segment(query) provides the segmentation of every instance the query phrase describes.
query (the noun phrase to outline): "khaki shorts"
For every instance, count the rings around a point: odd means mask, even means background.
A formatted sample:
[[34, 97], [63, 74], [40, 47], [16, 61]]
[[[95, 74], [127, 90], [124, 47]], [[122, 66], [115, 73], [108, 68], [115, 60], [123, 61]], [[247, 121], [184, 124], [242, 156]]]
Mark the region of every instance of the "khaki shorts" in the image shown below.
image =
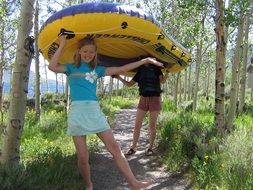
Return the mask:
[[146, 97], [140, 96], [139, 103], [137, 108], [144, 111], [160, 111], [161, 109], [161, 97], [159, 96], [150, 97]]

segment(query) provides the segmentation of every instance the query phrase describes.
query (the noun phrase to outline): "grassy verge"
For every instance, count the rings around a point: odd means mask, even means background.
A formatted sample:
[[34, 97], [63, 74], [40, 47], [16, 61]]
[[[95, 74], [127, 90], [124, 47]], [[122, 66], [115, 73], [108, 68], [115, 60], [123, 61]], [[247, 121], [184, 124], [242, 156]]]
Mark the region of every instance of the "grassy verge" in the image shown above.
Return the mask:
[[[161, 159], [170, 171], [180, 171], [183, 166], [188, 165], [190, 169], [188, 174], [194, 183], [194, 189], [227, 189], [232, 190], [245, 189], [249, 190], [253, 189], [253, 143], [252, 139], [253, 133], [253, 119], [252, 115], [253, 105], [248, 104], [247, 108], [244, 113], [238, 116], [235, 122], [235, 129], [223, 139], [219, 139], [214, 124], [213, 109], [213, 105], [200, 101], [200, 106], [196, 112], [189, 111], [191, 103], [187, 104], [187, 109], [175, 109], [172, 101], [168, 100], [164, 100], [163, 105], [163, 109], [159, 117], [158, 126], [159, 126], [158, 137], [158, 141], [159, 147], [162, 152]], [[34, 110], [30, 109], [26, 112], [25, 124], [20, 146], [21, 161], [19, 165], [0, 166], [0, 183], [2, 189], [17, 189], [21, 190], [40, 189], [81, 189], [83, 185], [76, 166], [76, 159], [75, 152], [71, 137], [66, 135], [67, 122], [67, 116], [62, 105], [57, 105], [51, 104], [47, 107], [43, 107], [43, 111], [41, 116], [40, 123], [36, 121]], [[136, 104], [136, 98], [123, 98], [118, 96], [112, 98], [110, 102], [108, 98], [101, 98], [101, 106], [111, 125], [113, 125], [114, 115], [122, 108], [129, 108]], [[88, 144], [91, 151], [96, 152], [100, 152], [100, 141], [94, 134], [88, 137]]]
[[213, 110], [210, 105], [206, 104], [200, 105], [198, 110], [195, 112], [190, 112], [183, 109], [176, 112], [173, 111], [172, 101], [165, 101], [159, 124], [160, 128], [159, 133], [159, 146], [163, 152], [161, 158], [167, 166], [168, 170], [173, 171], [179, 171], [184, 165], [189, 165], [191, 177], [195, 189], [227, 189], [231, 190], [246, 189], [253, 189], [253, 147], [253, 143], [252, 139], [253, 135], [253, 130], [252, 105], [248, 105], [248, 111], [237, 117], [235, 124], [235, 129], [223, 139], [220, 139], [217, 134], [217, 131], [214, 125]]
[[[22, 136], [20, 151], [21, 160], [20, 164], [14, 165], [0, 165], [0, 189], [9, 190], [31, 190], [33, 189], [42, 190], [46, 189], [51, 190], [62, 190], [83, 189], [83, 183], [78, 171], [76, 164], [76, 160], [75, 149], [72, 140], [72, 138], [66, 135], [67, 125], [67, 115], [64, 110], [65, 110], [64, 105], [59, 104], [46, 100], [48, 104], [43, 106], [41, 117], [39, 122], [36, 121], [34, 109], [28, 109], [26, 113], [25, 124]], [[113, 97], [109, 103], [107, 98], [101, 99], [101, 106], [103, 110], [108, 117], [108, 120], [113, 124], [114, 114], [122, 108], [133, 107], [134, 101], [120, 97]], [[99, 152], [101, 149], [99, 140], [96, 135], [89, 135], [87, 142], [91, 152]]]

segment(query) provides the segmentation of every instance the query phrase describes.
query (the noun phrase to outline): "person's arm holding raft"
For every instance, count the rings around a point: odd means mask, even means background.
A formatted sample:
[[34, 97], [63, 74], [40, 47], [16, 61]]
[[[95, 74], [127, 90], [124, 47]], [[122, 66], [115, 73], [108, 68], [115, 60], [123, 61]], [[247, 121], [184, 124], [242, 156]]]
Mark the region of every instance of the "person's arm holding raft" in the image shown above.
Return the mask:
[[122, 83], [128, 87], [129, 87], [133, 86], [136, 82], [132, 79], [129, 81], [128, 81], [124, 79], [120, 76], [119, 75], [115, 75], [114, 78], [116, 78], [122, 82]]
[[106, 70], [106, 74], [104, 75], [109, 76], [114, 75], [125, 72], [129, 71], [141, 66], [141, 65], [148, 64], [152, 64], [162, 68], [163, 66], [163, 64], [162, 63], [157, 61], [155, 58], [148, 57], [143, 59], [142, 59], [139, 61], [134, 62], [127, 64], [123, 66], [117, 67], [108, 67]]
[[168, 69], [167, 69], [164, 75], [160, 75], [160, 83], [163, 83], [161, 84], [165, 83], [166, 79], [167, 80], [169, 72]]
[[48, 66], [49, 70], [50, 70], [56, 73], [64, 73], [66, 71], [66, 67], [63, 65], [59, 63], [59, 59], [61, 55], [64, 48], [66, 41], [66, 37], [68, 36], [64, 35], [62, 35], [58, 38], [60, 42], [59, 45], [59, 47], [58, 48], [51, 59]]

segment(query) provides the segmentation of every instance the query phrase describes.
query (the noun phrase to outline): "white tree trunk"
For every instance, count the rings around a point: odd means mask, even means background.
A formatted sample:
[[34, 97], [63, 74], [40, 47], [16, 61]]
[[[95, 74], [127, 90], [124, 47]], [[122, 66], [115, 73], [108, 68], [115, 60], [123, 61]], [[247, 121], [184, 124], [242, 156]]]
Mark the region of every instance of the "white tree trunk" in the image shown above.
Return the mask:
[[181, 82], [182, 77], [181, 76], [181, 71], [179, 74], [179, 91], [178, 89], [179, 96], [178, 105], [180, 106], [182, 102], [182, 80]]
[[110, 77], [109, 90], [109, 100], [110, 102], [112, 98], [113, 86], [113, 79], [114, 78]]
[[207, 70], [207, 76], [206, 91], [206, 99], [209, 100], [209, 90], [210, 82], [210, 78], [211, 72], [210, 74], [211, 67], [210, 62], [207, 67], [208, 67]]
[[245, 18], [243, 13], [241, 13], [239, 26], [238, 27], [238, 32], [235, 50], [234, 51], [234, 57], [232, 67], [232, 78], [231, 82], [230, 99], [230, 104], [229, 109], [226, 126], [229, 131], [232, 128], [236, 112], [237, 106], [238, 92], [239, 82], [238, 84], [239, 68], [241, 60], [241, 56], [242, 50], [241, 46], [242, 42], [243, 34], [244, 18]]
[[69, 86], [67, 78], [65, 81], [66, 81], [65, 84], [65, 104], [66, 110], [64, 111], [68, 112], [70, 104], [69, 91]]
[[187, 89], [188, 85], [187, 80], [188, 82], [187, 77], [187, 69], [185, 69], [184, 72], [185, 76], [184, 74], [184, 96], [183, 100], [186, 101], [187, 93]]
[[34, 38], [29, 37], [32, 27], [32, 23], [34, 8], [34, 0], [23, 0], [22, 5], [20, 18], [20, 22], [18, 27], [17, 46], [16, 57], [13, 74], [10, 102], [9, 114], [6, 132], [4, 137], [3, 148], [2, 152], [1, 163], [19, 162], [20, 158], [20, 152], [19, 154], [20, 146], [20, 141], [23, 127], [24, 123], [25, 109], [28, 90], [28, 84], [30, 67], [31, 61], [33, 54], [33, 46]]
[[201, 39], [200, 45], [199, 43], [197, 46], [197, 53], [196, 51], [197, 56], [196, 65], [195, 72], [195, 76], [193, 96], [193, 111], [195, 111], [197, 107], [197, 100], [199, 85], [198, 83], [199, 79], [200, 66], [202, 59], [202, 43], [203, 43]]
[[251, 103], [253, 100], [253, 89], [251, 89], [250, 98], [251, 96]]
[[[198, 95], [199, 83], [198, 85], [199, 80], [200, 66], [202, 62], [202, 55], [203, 39], [203, 33], [202, 31], [200, 37], [200, 41], [201, 42], [197, 43], [197, 58], [196, 62], [195, 77], [194, 93], [193, 96], [193, 110], [195, 111], [197, 108], [197, 99]], [[204, 15], [201, 21], [201, 28], [203, 32], [204, 30], [204, 25], [205, 17]]]
[[41, 103], [40, 105], [41, 100], [40, 83], [40, 77], [39, 56], [39, 52], [37, 43], [39, 28], [38, 30], [39, 25], [38, 27], [39, 20], [38, 16], [39, 12], [39, 7], [38, 0], [36, 0], [35, 5], [35, 10], [34, 27], [35, 45], [35, 104], [36, 116], [38, 120], [40, 117]]
[[58, 73], [55, 73], [55, 93], [58, 94], [59, 93], [58, 86]]
[[46, 84], [46, 92], [49, 92], [49, 88], [48, 79], [48, 75], [47, 71], [48, 73], [47, 67], [48, 67], [46, 63], [46, 59], [44, 59], [44, 68], [45, 74], [45, 78], [46, 82], [45, 80]]
[[241, 74], [240, 87], [239, 105], [238, 110], [240, 114], [243, 110], [245, 103], [245, 99], [246, 81], [247, 69], [248, 51], [248, 40], [249, 32], [250, 18], [249, 20], [251, 14], [252, 14], [253, 5], [253, 1], [251, 1], [251, 7], [250, 12], [248, 12], [246, 13], [245, 22], [244, 37], [243, 54], [243, 58]]
[[98, 82], [98, 92], [97, 90], [98, 94], [103, 94], [104, 90], [104, 78], [103, 77], [99, 79]]
[[191, 65], [188, 70], [188, 74], [189, 72], [188, 77], [188, 98], [187, 99], [188, 101], [191, 100], [192, 96], [191, 98], [192, 90], [191, 77], [191, 68], [192, 70]]
[[215, 18], [215, 22], [216, 28], [215, 26], [216, 40], [216, 74], [215, 81], [216, 79], [215, 92], [215, 123], [216, 127], [222, 136], [223, 136], [225, 125], [225, 64], [226, 42], [226, 36], [224, 26], [225, 26], [224, 21], [224, 4], [223, 0], [216, 0], [215, 3], [216, 13]]
[[174, 76], [175, 81], [174, 90], [174, 104], [176, 109], [177, 109], [178, 103], [178, 89], [179, 79], [180, 73], [176, 73]]

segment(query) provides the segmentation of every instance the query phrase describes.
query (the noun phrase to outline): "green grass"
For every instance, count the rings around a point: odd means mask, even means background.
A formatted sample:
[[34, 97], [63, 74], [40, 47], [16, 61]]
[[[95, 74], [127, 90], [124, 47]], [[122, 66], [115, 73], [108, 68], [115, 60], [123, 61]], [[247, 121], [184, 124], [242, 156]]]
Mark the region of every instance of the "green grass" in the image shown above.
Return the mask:
[[[205, 103], [201, 100], [196, 112], [187, 111], [187, 109], [175, 109], [173, 101], [166, 99], [163, 102], [163, 108], [158, 121], [158, 144], [162, 154], [160, 158], [170, 171], [178, 171], [187, 164], [190, 166], [189, 175], [193, 182], [193, 187], [196, 189], [249, 190], [253, 190], [253, 129], [252, 104], [248, 104], [244, 112], [235, 119], [235, 129], [224, 138], [220, 140], [214, 125], [214, 121], [213, 106]], [[62, 106], [50, 104], [49, 106], [45, 106], [41, 116], [40, 122], [36, 122], [35, 111], [31, 109], [26, 112], [25, 123], [20, 148], [21, 160], [20, 164], [14, 165], [0, 165], [0, 183], [2, 189], [11, 190], [47, 189], [51, 190], [60, 189], [83, 189], [83, 183], [76, 166], [76, 160], [75, 149], [71, 137], [66, 135], [67, 125], [67, 116]], [[118, 96], [109, 101], [108, 98], [101, 98], [101, 106], [109, 121], [113, 123], [115, 114], [122, 108], [131, 108], [139, 98], [131, 99]], [[89, 135], [87, 142], [91, 152], [97, 152], [101, 151], [100, 142], [96, 135]]]
[[228, 134], [221, 140], [214, 125], [214, 121], [213, 106], [200, 100], [198, 110], [195, 112], [190, 112], [184, 108], [183, 110], [179, 109], [175, 112], [172, 105], [172, 102], [165, 102], [159, 121], [159, 146], [163, 153], [161, 157], [162, 161], [167, 165], [168, 170], [173, 171], [179, 171], [185, 164], [189, 164], [190, 168], [190, 177], [193, 181], [193, 185], [194, 189], [204, 189], [208, 190], [212, 189], [237, 190], [253, 190], [253, 143], [252, 139], [253, 135], [253, 128], [252, 105], [248, 104], [246, 107], [245, 112], [237, 117], [235, 123], [235, 129]]
[[[83, 189], [84, 185], [82, 179], [79, 174], [76, 162], [75, 149], [72, 140], [72, 138], [66, 135], [67, 125], [67, 115], [64, 111], [63, 105], [57, 105], [48, 100], [49, 104], [43, 106], [43, 108], [39, 122], [37, 122], [34, 109], [27, 109], [25, 117], [25, 123], [21, 140], [20, 152], [21, 160], [20, 164], [14, 165], [0, 165], [0, 189], [9, 190], [30, 190], [34, 189], [41, 190], [47, 189], [52, 190], [62, 190]], [[113, 97], [110, 103], [107, 99], [102, 99], [101, 104], [103, 110], [105, 110], [109, 120], [113, 121], [115, 113], [119, 111], [122, 107], [129, 108], [134, 105], [134, 101], [121, 97]], [[95, 135], [89, 135], [87, 138], [87, 143], [91, 152], [101, 152], [101, 140]], [[58, 99], [55, 96], [47, 95], [51, 98]], [[6, 122], [6, 114], [4, 119]]]
[[19, 165], [10, 165], [0, 166], [0, 176], [1, 188], [7, 190], [17, 190], [15, 189], [24, 190], [29, 190], [36, 189], [40, 190], [47, 189], [51, 190], [56, 189], [82, 189], [83, 185], [82, 181], [79, 175], [78, 170], [76, 167], [76, 159], [74, 155], [68, 155], [64, 154], [58, 147], [53, 147], [55, 148], [49, 146], [48, 148], [44, 147], [40, 152], [36, 154], [36, 157], [31, 160], [24, 163], [23, 162]]
[[221, 148], [222, 167], [225, 172], [224, 179], [226, 185], [228, 189], [236, 190], [237, 189], [253, 189], [253, 139], [253, 118], [249, 115], [245, 114], [237, 118], [236, 123], [236, 129], [230, 134], [226, 138]]

